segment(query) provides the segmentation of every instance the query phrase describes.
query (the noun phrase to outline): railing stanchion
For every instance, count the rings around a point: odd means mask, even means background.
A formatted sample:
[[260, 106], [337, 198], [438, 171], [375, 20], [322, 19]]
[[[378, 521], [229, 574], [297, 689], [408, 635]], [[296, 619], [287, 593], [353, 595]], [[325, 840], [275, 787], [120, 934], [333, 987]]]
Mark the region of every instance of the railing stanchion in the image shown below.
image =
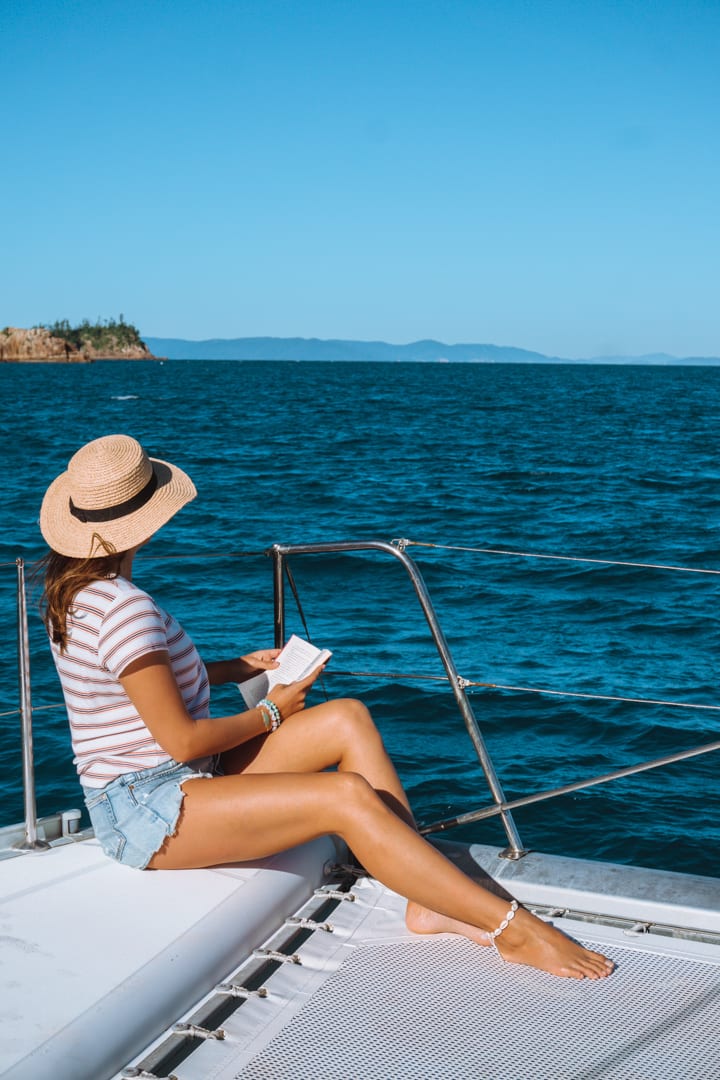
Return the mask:
[[18, 850], [31, 851], [40, 851], [49, 849], [50, 844], [38, 838], [34, 770], [29, 636], [26, 601], [24, 562], [22, 558], [16, 559], [17, 573], [18, 647], [18, 661], [20, 701], [25, 821], [25, 837], [12, 846]]
[[274, 545], [272, 549], [273, 563], [274, 597], [274, 643], [276, 648], [282, 648], [285, 642], [285, 615], [284, 592], [284, 556], [278, 545]]

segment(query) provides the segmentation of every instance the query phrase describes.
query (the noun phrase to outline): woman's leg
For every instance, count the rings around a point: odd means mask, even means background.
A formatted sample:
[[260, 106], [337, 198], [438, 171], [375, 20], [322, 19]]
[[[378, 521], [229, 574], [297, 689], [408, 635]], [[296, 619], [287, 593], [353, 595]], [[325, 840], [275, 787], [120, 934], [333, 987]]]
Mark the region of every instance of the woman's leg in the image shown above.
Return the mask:
[[[401, 819], [414, 828], [415, 823], [407, 797], [380, 735], [366, 707], [357, 699], [337, 699], [293, 715], [271, 736], [262, 736], [223, 755], [225, 771], [244, 774], [294, 772], [318, 772], [335, 765], [340, 772], [354, 772], [365, 778], [383, 800]], [[409, 929], [419, 934], [458, 933], [482, 945], [490, 945], [490, 939], [478, 927], [457, 921], [413, 901], [408, 901], [405, 921]]]
[[[186, 781], [183, 808], [177, 832], [150, 861], [151, 869], [191, 868], [267, 856], [327, 833], [337, 834], [353, 849], [371, 874], [393, 890], [424, 907], [487, 932], [499, 926], [507, 913], [508, 903], [471, 880], [394, 813], [361, 776], [347, 773], [240, 775]], [[564, 977], [597, 979], [609, 974], [612, 966], [603, 956], [585, 949], [521, 908], [501, 937], [502, 955], [508, 960], [529, 965]]]
[[319, 772], [336, 765], [339, 771], [355, 772], [364, 777], [396, 813], [409, 822], [413, 822], [408, 800], [380, 735], [366, 707], [358, 699], [342, 698], [309, 708], [288, 718], [276, 732], [253, 739], [224, 754], [223, 765], [226, 772], [243, 774], [289, 772]]

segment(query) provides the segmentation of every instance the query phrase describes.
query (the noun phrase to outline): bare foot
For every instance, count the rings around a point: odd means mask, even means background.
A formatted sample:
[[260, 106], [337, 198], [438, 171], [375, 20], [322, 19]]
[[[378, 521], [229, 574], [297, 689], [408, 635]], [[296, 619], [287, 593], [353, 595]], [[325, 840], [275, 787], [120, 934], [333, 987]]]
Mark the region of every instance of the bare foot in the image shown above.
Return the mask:
[[520, 907], [515, 917], [505, 930], [494, 941], [501, 958], [508, 962], [527, 965], [560, 977], [579, 979], [587, 978], [595, 980], [607, 977], [613, 971], [614, 963], [599, 953], [587, 949], [573, 941], [560, 931]]
[[491, 940], [488, 933], [473, 925], [442, 915], [409, 900], [406, 911], [406, 925], [413, 933], [421, 934], [454, 933], [468, 938], [481, 946], [491, 946]]
[[[494, 943], [502, 959], [509, 963], [524, 964], [560, 977], [579, 979], [587, 978], [593, 980], [605, 978], [613, 971], [614, 963], [599, 953], [589, 950], [573, 941], [560, 931], [520, 907], [515, 917], [504, 932], [496, 938]], [[476, 926], [440, 914], [409, 901], [406, 911], [406, 926], [413, 932], [419, 934], [454, 933], [465, 937], [482, 946], [494, 944], [489, 934]]]

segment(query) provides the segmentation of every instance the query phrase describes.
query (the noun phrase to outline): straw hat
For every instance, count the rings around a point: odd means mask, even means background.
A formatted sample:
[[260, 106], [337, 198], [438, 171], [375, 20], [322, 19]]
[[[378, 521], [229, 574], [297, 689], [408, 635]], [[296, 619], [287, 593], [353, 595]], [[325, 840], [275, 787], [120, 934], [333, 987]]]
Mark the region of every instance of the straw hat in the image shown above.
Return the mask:
[[40, 516], [40, 528], [47, 543], [55, 551], [70, 557], [83, 558], [105, 555], [103, 541], [120, 553], [145, 541], [196, 495], [195, 485], [183, 471], [167, 462], [150, 458], [137, 441], [126, 435], [110, 435], [95, 440], [80, 448], [70, 460], [67, 471], [54, 480], [44, 496]]

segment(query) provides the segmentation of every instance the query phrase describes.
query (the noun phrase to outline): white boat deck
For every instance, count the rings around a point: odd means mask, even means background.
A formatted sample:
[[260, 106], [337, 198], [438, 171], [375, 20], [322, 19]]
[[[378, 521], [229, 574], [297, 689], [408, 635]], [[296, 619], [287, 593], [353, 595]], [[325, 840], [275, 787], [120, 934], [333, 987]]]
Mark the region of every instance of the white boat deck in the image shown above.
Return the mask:
[[[338, 858], [334, 843], [325, 839], [259, 864], [197, 871], [138, 874], [110, 862], [91, 838], [0, 862], [2, 909], [0, 1075], [6, 1080], [98, 1080], [151, 1074], [183, 1080], [283, 1080], [495, 1077], [505, 1080], [591, 1080], [714, 1080], [720, 1073], [720, 880], [531, 854], [516, 863], [499, 859], [497, 849], [446, 845], [447, 852], [488, 884], [507, 889], [576, 938], [600, 947], [617, 961], [617, 971], [602, 983], [562, 980], [525, 968], [503, 964], [495, 952], [450, 935], [419, 938], [404, 929], [404, 901], [375, 882], [362, 877], [350, 887], [352, 900], [318, 898], [326, 865]], [[298, 931], [288, 916], [306, 917], [333, 903], [335, 908], [295, 946], [284, 947]], [[296, 956], [299, 962], [280, 963], [257, 956], [260, 945]], [[181, 1027], [170, 1033], [178, 1021], [210, 1029], [211, 1038]], [[254, 990], [249, 996], [230, 997], [227, 984]]]
[[108, 860], [95, 839], [80, 839], [43, 852], [22, 855], [0, 861], [0, 1076], [7, 1080], [102, 1080], [123, 1067], [131, 1057], [220, 980], [277, 927], [278, 911], [291, 913], [322, 883], [324, 863], [338, 858], [334, 844], [328, 838], [254, 865], [237, 865], [208, 870], [138, 873]]

